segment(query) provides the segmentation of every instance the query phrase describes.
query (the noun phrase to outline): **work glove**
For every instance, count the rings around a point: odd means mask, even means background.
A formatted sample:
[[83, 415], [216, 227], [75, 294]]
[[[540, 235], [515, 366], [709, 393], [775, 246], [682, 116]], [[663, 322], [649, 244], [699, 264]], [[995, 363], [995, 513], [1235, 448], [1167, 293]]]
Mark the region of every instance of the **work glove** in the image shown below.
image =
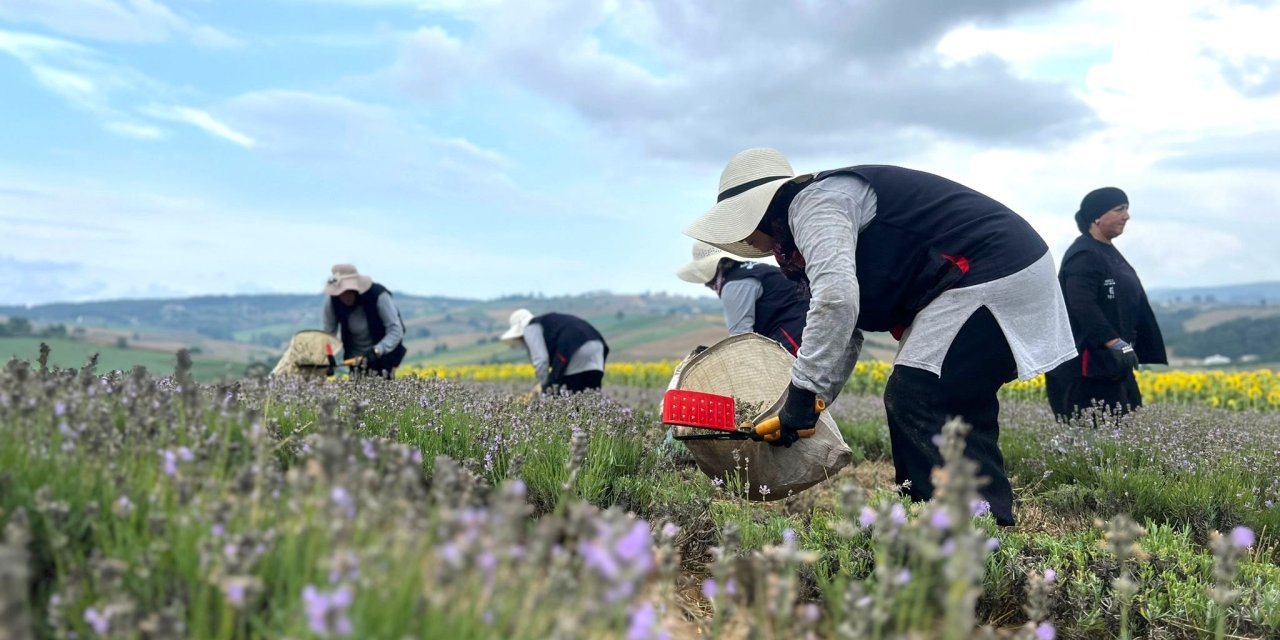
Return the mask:
[[355, 369], [371, 369], [376, 367], [378, 357], [374, 349], [368, 349], [355, 356], [355, 357], [346, 361], [348, 365]]
[[[765, 435], [765, 440], [775, 446], [789, 447], [803, 437], [811, 437], [814, 433], [820, 412], [825, 408], [825, 403], [818, 399], [815, 393], [800, 387], [793, 382], [788, 387], [786, 398], [777, 418], [780, 427], [775, 438], [769, 434]], [[757, 434], [761, 431], [757, 426]]]
[[1122, 339], [1117, 339], [1109, 348], [1114, 352], [1124, 369], [1129, 370], [1136, 369], [1139, 364], [1138, 358], [1135, 351], [1131, 345]]

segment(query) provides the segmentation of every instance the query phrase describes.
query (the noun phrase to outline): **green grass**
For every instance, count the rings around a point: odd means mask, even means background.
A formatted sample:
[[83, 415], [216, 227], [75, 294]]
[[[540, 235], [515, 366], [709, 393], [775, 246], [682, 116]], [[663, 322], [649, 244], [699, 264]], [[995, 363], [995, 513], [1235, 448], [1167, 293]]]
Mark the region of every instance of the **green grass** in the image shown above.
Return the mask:
[[[176, 364], [176, 354], [157, 351], [134, 349], [121, 349], [113, 345], [95, 344], [76, 340], [56, 338], [25, 338], [3, 337], [0, 341], [0, 359], [6, 360], [13, 358], [35, 362], [39, 355], [39, 346], [42, 341], [51, 347], [49, 366], [64, 368], [78, 368], [84, 365], [93, 353], [99, 353], [97, 371], [104, 372], [114, 370], [128, 371], [137, 366], [142, 366], [155, 375], [165, 375], [172, 372]], [[196, 354], [193, 358], [193, 375], [197, 380], [210, 381], [229, 377], [236, 378], [243, 376], [246, 364], [209, 359]]]

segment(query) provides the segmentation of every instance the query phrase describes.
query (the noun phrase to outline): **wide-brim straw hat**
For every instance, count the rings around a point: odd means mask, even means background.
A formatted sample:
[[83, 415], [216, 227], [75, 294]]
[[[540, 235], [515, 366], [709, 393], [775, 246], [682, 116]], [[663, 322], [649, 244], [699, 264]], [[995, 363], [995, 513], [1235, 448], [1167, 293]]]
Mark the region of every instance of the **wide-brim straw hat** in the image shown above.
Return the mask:
[[366, 275], [359, 274], [355, 266], [351, 264], [337, 264], [332, 267], [331, 274], [325, 285], [324, 293], [331, 296], [337, 296], [346, 291], [355, 291], [360, 295], [371, 289], [373, 282], [372, 278]]
[[716, 277], [717, 268], [721, 260], [725, 259], [738, 260], [738, 258], [719, 248], [701, 241], [694, 241], [692, 251], [692, 261], [682, 266], [677, 272], [677, 277], [687, 282], [698, 284], [706, 284]]
[[529, 310], [521, 308], [513, 312], [509, 318], [510, 328], [499, 338], [505, 342], [512, 342], [523, 338], [525, 330], [534, 316]]
[[752, 148], [739, 153], [730, 160], [721, 174], [716, 205], [683, 231], [686, 235], [742, 257], [757, 258], [769, 256], [772, 252], [755, 249], [744, 240], [757, 228], [778, 189], [795, 175], [793, 168], [779, 151], [769, 148]]

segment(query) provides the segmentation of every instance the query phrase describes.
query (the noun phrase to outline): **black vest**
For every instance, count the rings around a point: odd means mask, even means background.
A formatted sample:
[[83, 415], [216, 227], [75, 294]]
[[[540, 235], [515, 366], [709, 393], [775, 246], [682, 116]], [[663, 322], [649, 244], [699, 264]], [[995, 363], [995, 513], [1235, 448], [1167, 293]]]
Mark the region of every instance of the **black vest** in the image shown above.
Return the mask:
[[837, 174], [855, 174], [868, 182], [876, 197], [876, 214], [870, 223], [857, 234], [856, 269], [860, 292], [860, 307], [857, 327], [867, 331], [890, 331], [909, 327], [917, 313], [944, 291], [989, 282], [1022, 270], [1044, 256], [1049, 247], [1025, 220], [997, 201], [970, 188], [934, 174], [888, 165], [860, 165], [818, 173], [815, 182]]
[[757, 279], [764, 290], [756, 302], [753, 328], [754, 332], [774, 339], [794, 355], [799, 349], [809, 305], [798, 286], [784, 275], [778, 267], [757, 262], [744, 262], [726, 271], [723, 276], [724, 283], [746, 279]]
[[573, 315], [557, 313], [548, 313], [534, 318], [529, 323], [541, 325], [550, 360], [547, 385], [559, 384], [564, 376], [564, 371], [573, 355], [588, 341], [599, 340], [603, 344], [605, 357], [609, 356], [609, 348], [603, 337], [594, 327], [584, 320]]
[[[378, 298], [384, 292], [391, 296], [390, 291], [378, 283], [373, 283], [369, 290], [358, 295], [356, 304], [350, 307], [343, 303], [338, 296], [331, 296], [330, 303], [340, 327], [340, 336], [343, 344], [344, 356], [348, 358], [358, 355], [349, 351], [354, 343], [347, 321], [353, 309], [358, 306], [363, 309], [368, 327], [375, 345], [379, 343], [386, 335], [387, 329], [381, 318], [377, 305]], [[377, 364], [379, 368], [393, 368], [398, 366], [408, 351], [402, 341], [391, 351], [382, 355]]]

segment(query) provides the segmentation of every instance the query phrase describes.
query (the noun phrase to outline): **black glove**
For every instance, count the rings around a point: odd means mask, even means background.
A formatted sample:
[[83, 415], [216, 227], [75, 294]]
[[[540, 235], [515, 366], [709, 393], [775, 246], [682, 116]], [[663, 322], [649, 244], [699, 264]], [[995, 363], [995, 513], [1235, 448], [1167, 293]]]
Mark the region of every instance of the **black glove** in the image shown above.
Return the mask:
[[799, 431], [814, 429], [819, 417], [816, 394], [812, 391], [802, 388], [792, 382], [788, 388], [786, 399], [778, 415], [780, 426], [781, 437], [777, 440], [771, 442], [771, 444], [789, 447], [800, 438]]
[[372, 370], [377, 368], [378, 360], [379, 358], [375, 350], [371, 348], [365, 351], [361, 354], [362, 360], [360, 368]]
[[1114, 352], [1122, 367], [1126, 370], [1136, 369], [1139, 364], [1138, 358], [1135, 351], [1131, 345], [1122, 339], [1117, 339], [1109, 348]]

